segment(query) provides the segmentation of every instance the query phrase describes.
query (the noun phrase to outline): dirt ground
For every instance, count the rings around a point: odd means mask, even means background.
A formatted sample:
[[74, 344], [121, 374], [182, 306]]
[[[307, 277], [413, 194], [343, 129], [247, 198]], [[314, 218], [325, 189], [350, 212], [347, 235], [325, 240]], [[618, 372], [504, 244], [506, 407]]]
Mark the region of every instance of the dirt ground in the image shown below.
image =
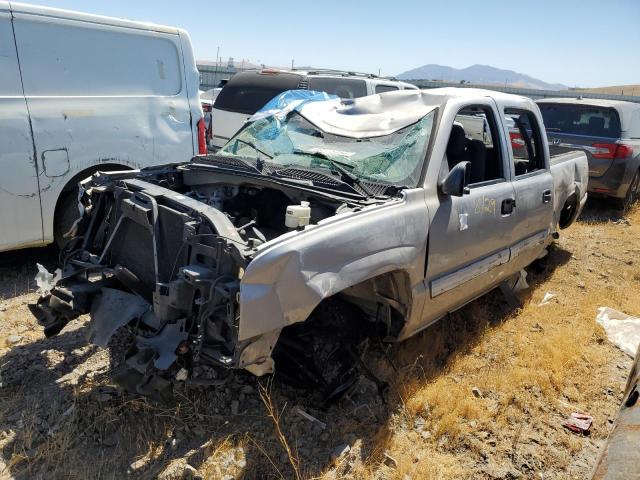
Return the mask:
[[[415, 479], [423, 478], [570, 479], [588, 476], [615, 417], [632, 360], [610, 344], [594, 320], [599, 306], [607, 306], [632, 314], [640, 315], [640, 207], [622, 217], [603, 203], [591, 202], [578, 223], [562, 233], [544, 264], [528, 270], [529, 288], [519, 293], [523, 308], [510, 308], [497, 290], [401, 344], [392, 347], [372, 346], [361, 358], [376, 378], [390, 385], [382, 394], [370, 377], [362, 376], [356, 389], [339, 403], [324, 409], [310, 393], [238, 372], [218, 388], [176, 389], [176, 405], [164, 406], [119, 391], [110, 382], [110, 352], [85, 343], [87, 318], [75, 320], [55, 338], [45, 339], [26, 306], [37, 298], [34, 280], [37, 261], [52, 269], [56, 262], [54, 249], [38, 249], [0, 254], [0, 478], [36, 479], [77, 478], [222, 478], [336, 478]], [[594, 420], [590, 435], [573, 434], [561, 426], [570, 412], [588, 412]], [[555, 296], [546, 304], [540, 305], [547, 291]], [[305, 418], [300, 409], [318, 420]]]

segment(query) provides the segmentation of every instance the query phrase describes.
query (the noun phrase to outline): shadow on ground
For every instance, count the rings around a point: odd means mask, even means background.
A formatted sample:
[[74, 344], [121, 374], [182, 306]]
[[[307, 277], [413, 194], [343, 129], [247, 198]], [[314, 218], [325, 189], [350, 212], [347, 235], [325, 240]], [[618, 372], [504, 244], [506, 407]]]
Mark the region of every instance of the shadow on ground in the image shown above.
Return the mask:
[[626, 215], [624, 211], [616, 207], [611, 199], [603, 198], [593, 198], [589, 197], [583, 211], [578, 219], [579, 222], [594, 223], [620, 222]]
[[[0, 424], [6, 472], [19, 479], [48, 478], [183, 478], [186, 463], [197, 469], [204, 478], [295, 478], [291, 459], [304, 478], [317, 476], [334, 467], [337, 478], [349, 474], [350, 462], [335, 459], [339, 452], [347, 449], [370, 464], [386, 461], [383, 454], [390, 436], [390, 414], [399, 410], [403, 404], [396, 380], [424, 382], [443, 374], [454, 357], [466, 354], [491, 327], [512, 318], [516, 310], [508, 306], [499, 291], [495, 290], [480, 300], [451, 315], [402, 344], [389, 347], [373, 341], [362, 357], [369, 370], [377, 377], [393, 385], [382, 401], [371, 381], [363, 377], [350, 394], [338, 403], [325, 408], [318, 405], [312, 394], [276, 382], [267, 387], [272, 403], [279, 414], [279, 434], [260, 397], [259, 387], [268, 383], [241, 372], [235, 372], [224, 386], [193, 389], [177, 388], [175, 405], [163, 406], [119, 391], [110, 384], [109, 352], [86, 344], [86, 326], [83, 320], [75, 320], [58, 336], [13, 348], [0, 358], [0, 372], [3, 384], [0, 393]], [[571, 257], [570, 252], [553, 246], [544, 263], [530, 268], [530, 292]], [[327, 428], [294, 412], [299, 407], [325, 424]], [[282, 438], [287, 440], [292, 455], [287, 454]]]
[[35, 248], [5, 252], [0, 253], [0, 299], [5, 298], [13, 298], [33, 291], [37, 288], [34, 279], [37, 272], [36, 262], [51, 270], [55, 268], [57, 263], [57, 249], [52, 246], [41, 248]]

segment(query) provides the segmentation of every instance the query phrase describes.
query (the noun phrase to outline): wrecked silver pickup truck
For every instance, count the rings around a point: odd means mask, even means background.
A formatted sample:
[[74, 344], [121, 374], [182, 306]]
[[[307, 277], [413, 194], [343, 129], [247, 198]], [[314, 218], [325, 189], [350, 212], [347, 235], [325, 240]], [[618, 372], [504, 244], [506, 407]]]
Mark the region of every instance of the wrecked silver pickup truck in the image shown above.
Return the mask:
[[[350, 100], [313, 100], [280, 103], [283, 108], [258, 115], [215, 155], [196, 156], [190, 162], [127, 172], [98, 173], [82, 183], [80, 206], [82, 214], [62, 255], [61, 276], [32, 308], [48, 336], [57, 334], [72, 318], [90, 312], [91, 341], [104, 346], [119, 328], [132, 328], [136, 336], [119, 381], [140, 394], [157, 392], [176, 380], [190, 380], [199, 366], [245, 369], [258, 376], [274, 372], [273, 352], [284, 330], [305, 323], [314, 311], [332, 298], [359, 310], [374, 325], [383, 325], [387, 341], [403, 340], [518, 274], [523, 268], [544, 255], [554, 236], [573, 222], [585, 204], [588, 174], [585, 154], [573, 151], [551, 159], [538, 107], [527, 98], [481, 90], [448, 88], [425, 91], [399, 91]], [[515, 155], [509, 139], [517, 127], [520, 142]]]

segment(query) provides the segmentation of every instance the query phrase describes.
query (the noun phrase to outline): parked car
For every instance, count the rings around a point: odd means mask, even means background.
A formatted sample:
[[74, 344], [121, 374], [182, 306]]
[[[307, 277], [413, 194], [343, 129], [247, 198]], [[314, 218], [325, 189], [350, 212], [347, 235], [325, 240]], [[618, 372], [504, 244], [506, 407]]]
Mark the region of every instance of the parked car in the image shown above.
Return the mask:
[[626, 209], [635, 201], [640, 193], [640, 104], [622, 101], [579, 98], [538, 99], [538, 104], [542, 113], [552, 154], [558, 152], [580, 149], [585, 152], [589, 161], [589, 194], [613, 198], [621, 209]]
[[[586, 155], [578, 151], [550, 157], [538, 106], [528, 98], [460, 87], [423, 91], [399, 91], [349, 100], [307, 101], [252, 122], [216, 154], [195, 157], [191, 162], [148, 168], [134, 172], [101, 173], [84, 182], [83, 209], [78, 235], [63, 263], [61, 276], [31, 308], [49, 336], [57, 334], [72, 318], [90, 311], [93, 341], [104, 346], [119, 328], [131, 324], [137, 340], [115, 380], [133, 391], [154, 395], [167, 388], [176, 379], [203, 383], [194, 367], [245, 369], [258, 376], [274, 371], [273, 349], [291, 346], [283, 340], [293, 328], [309, 326], [311, 314], [326, 305], [356, 309], [372, 322], [361, 333], [383, 327], [388, 341], [402, 341], [497, 286], [518, 276], [523, 268], [544, 255], [553, 238], [572, 223], [586, 201], [588, 170]], [[532, 129], [525, 136], [527, 158], [513, 157], [505, 114]], [[483, 139], [468, 138], [463, 125], [475, 116], [488, 129]], [[299, 348], [306, 353], [287, 356], [299, 372], [305, 355], [315, 355], [313, 348]], [[339, 340], [353, 315], [327, 327]]]
[[180, 29], [36, 6], [0, 1], [0, 161], [0, 251], [63, 242], [63, 235], [71, 226], [71, 220], [77, 216], [77, 182], [100, 170], [134, 169], [169, 161], [187, 160], [197, 153], [205, 151], [204, 136], [199, 144], [198, 127], [204, 129], [198, 95], [198, 75], [188, 34]]
[[321, 91], [347, 99], [402, 89], [418, 89], [414, 85], [392, 79], [378, 77], [374, 75], [332, 70], [291, 70], [264, 69], [242, 72], [237, 74], [229, 80], [215, 101], [213, 108], [213, 134], [211, 146], [216, 149], [222, 147], [245, 123], [251, 116], [275, 96], [287, 90], [302, 89]]

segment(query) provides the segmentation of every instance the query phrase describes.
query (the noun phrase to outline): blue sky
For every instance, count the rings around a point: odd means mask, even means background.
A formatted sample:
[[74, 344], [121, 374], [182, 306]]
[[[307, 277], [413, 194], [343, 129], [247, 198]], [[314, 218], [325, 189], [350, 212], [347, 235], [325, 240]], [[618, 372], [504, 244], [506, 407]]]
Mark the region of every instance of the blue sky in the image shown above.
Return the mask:
[[430, 1], [426, 0], [380, 1], [331, 0], [319, 2], [305, 2], [285, 0], [185, 0], [181, 1], [145, 0], [33, 0], [38, 4], [182, 27], [189, 31], [197, 59], [215, 59], [218, 45], [223, 58], [231, 57], [278, 66], [288, 66], [294, 58], [295, 64], [348, 69], [393, 75], [429, 63], [433, 63], [461, 68], [478, 63], [518, 71], [551, 83], [563, 83], [570, 86], [599, 86], [640, 83], [640, 0], [483, 0]]

